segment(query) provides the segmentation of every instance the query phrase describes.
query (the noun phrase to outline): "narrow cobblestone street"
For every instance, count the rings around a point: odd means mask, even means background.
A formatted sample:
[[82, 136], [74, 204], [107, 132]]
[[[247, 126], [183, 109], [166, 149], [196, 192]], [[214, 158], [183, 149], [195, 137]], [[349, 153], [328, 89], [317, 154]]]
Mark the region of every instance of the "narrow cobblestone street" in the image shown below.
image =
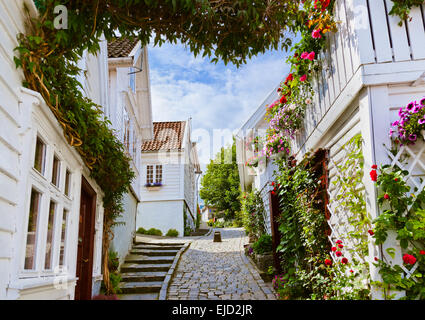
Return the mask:
[[257, 271], [251, 264], [248, 259], [244, 254], [243, 247], [248, 241], [243, 229], [217, 229], [221, 232], [222, 242], [213, 242], [213, 232], [208, 236], [197, 239], [193, 241], [189, 248], [182, 256], [175, 274], [168, 291], [167, 299], [172, 300], [186, 299], [195, 300], [216, 300], [220, 299], [229, 300], [274, 300], [275, 297], [270, 287], [262, 280]]

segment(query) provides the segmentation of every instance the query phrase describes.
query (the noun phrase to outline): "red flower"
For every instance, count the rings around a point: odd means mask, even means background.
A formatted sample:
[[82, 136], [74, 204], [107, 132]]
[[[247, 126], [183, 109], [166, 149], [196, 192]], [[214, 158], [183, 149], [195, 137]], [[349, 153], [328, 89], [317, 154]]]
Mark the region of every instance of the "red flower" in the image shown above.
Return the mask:
[[412, 255], [406, 254], [403, 256], [403, 260], [405, 264], [409, 264], [411, 265], [415, 264], [417, 259]]
[[287, 98], [284, 96], [283, 95], [280, 99], [280, 103], [284, 104], [287, 103]]
[[304, 75], [300, 77], [300, 81], [303, 82], [307, 80], [307, 75]]
[[332, 265], [332, 261], [329, 259], [325, 259], [324, 263], [325, 261], [325, 265], [330, 266]]
[[345, 247], [341, 244], [338, 244], [339, 249], [340, 248], [342, 248]]
[[338, 244], [342, 244], [342, 241], [341, 240], [337, 240], [336, 243]]
[[336, 247], [332, 247], [331, 249], [333, 252], [337, 251], [337, 248]]
[[370, 173], [371, 180], [375, 182], [377, 181], [377, 174], [376, 170], [372, 170]]
[[397, 182], [398, 180], [398, 178], [395, 178], [394, 181]]
[[271, 185], [274, 186], [275, 184], [275, 182], [272, 182]]
[[379, 260], [376, 256], [374, 259], [375, 261], [379, 261]]
[[348, 259], [344, 257], [341, 259], [341, 263], [343, 264], [347, 264], [348, 263]]
[[335, 251], [335, 255], [338, 257], [342, 256], [342, 252], [341, 251], [337, 251], [336, 253]]
[[418, 253], [421, 255], [425, 255], [425, 251], [423, 250], [422, 250]]
[[293, 75], [291, 72], [287, 77], [285, 82], [287, 83], [288, 82], [293, 81]]
[[389, 200], [387, 199], [391, 199], [390, 198], [388, 194], [385, 194], [384, 197], [384, 199]]
[[271, 195], [275, 195], [275, 191], [270, 192], [273, 194]]
[[368, 232], [372, 237], [374, 235], [374, 231], [372, 230], [368, 230]]
[[376, 169], [375, 170], [378, 168], [377, 165], [372, 165], [372, 169]]
[[322, 38], [321, 31], [320, 29], [315, 29], [312, 33], [312, 37], [315, 39], [319, 39]]
[[350, 272], [351, 273], [355, 272], [351, 269]]

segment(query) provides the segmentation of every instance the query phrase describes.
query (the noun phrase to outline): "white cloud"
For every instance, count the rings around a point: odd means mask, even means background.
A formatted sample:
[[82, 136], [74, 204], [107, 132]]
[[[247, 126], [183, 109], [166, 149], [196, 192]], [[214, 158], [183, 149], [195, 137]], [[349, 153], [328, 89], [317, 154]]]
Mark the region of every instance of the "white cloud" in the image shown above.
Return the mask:
[[153, 111], [154, 121], [164, 121], [185, 120], [192, 116], [193, 129], [204, 129], [210, 132], [215, 129], [228, 129], [232, 131], [238, 129], [248, 119], [274, 87], [278, 84], [288, 71], [285, 63], [286, 55], [282, 52], [275, 52], [254, 58], [245, 65], [238, 69], [233, 66], [225, 66], [221, 63], [212, 65], [207, 58], [195, 57], [182, 46], [166, 44], [161, 47], [149, 47], [149, 53]]

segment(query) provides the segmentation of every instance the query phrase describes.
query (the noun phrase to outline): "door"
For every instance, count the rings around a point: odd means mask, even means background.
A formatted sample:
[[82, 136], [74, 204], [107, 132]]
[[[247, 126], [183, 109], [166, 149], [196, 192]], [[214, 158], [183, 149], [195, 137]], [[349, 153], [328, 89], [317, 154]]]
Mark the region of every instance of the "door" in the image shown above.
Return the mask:
[[96, 193], [83, 176], [82, 180], [79, 223], [78, 243], [77, 264], [76, 275], [78, 279], [76, 284], [75, 293], [75, 300], [90, 300], [92, 295], [93, 258], [94, 244], [95, 219], [96, 205]]

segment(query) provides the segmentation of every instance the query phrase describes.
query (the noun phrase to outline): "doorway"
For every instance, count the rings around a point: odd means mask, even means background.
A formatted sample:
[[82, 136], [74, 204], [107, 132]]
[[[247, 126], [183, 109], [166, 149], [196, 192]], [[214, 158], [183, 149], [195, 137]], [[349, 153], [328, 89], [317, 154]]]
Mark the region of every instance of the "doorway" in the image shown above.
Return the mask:
[[95, 224], [96, 202], [96, 193], [85, 178], [82, 177], [79, 223], [77, 263], [76, 274], [78, 279], [76, 284], [75, 293], [75, 300], [90, 300], [92, 296], [93, 261]]

